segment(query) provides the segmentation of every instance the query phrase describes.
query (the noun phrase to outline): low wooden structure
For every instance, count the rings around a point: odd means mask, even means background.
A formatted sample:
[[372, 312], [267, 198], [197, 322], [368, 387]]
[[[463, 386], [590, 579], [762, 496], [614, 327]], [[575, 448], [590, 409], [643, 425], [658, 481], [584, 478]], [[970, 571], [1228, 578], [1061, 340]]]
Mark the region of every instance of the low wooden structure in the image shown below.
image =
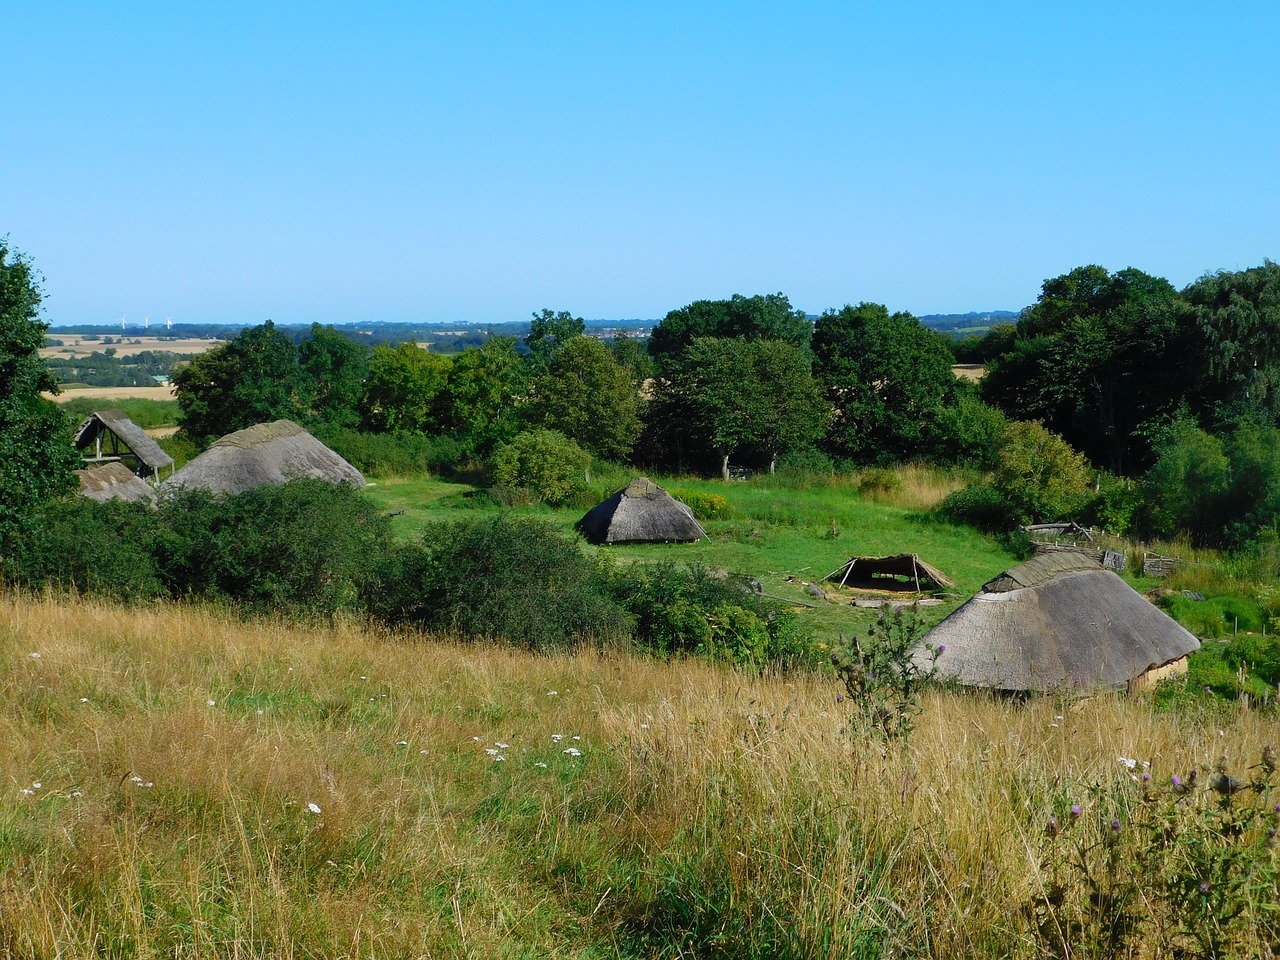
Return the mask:
[[917, 554], [904, 554], [884, 557], [853, 557], [822, 579], [827, 582], [854, 588], [888, 590], [913, 590], [917, 592], [954, 586], [953, 582], [945, 574], [921, 560]]
[[139, 477], [157, 482], [162, 478], [162, 469], [168, 468], [172, 477], [175, 466], [174, 460], [140, 427], [131, 421], [121, 410], [94, 411], [80, 424], [74, 439], [74, 446], [83, 452], [85, 463], [94, 466], [114, 462], [121, 462]]

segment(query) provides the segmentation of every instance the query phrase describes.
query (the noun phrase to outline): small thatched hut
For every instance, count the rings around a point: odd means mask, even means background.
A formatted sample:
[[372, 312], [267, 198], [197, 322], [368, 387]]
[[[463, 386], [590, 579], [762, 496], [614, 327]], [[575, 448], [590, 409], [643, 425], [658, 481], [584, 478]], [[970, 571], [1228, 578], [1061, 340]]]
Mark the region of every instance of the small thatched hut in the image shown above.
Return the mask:
[[94, 412], [80, 424], [74, 439], [75, 447], [84, 452], [85, 462], [94, 465], [112, 462], [125, 462], [137, 476], [145, 478], [154, 476], [158, 479], [163, 468], [174, 468], [174, 460], [161, 448], [157, 442], [118, 409]]
[[121, 462], [115, 461], [89, 468], [75, 471], [80, 482], [79, 495], [97, 501], [121, 500], [154, 503], [157, 493], [148, 483], [140, 478]]
[[853, 557], [825, 577], [824, 581], [848, 587], [865, 589], [918, 591], [940, 589], [955, 585], [950, 579], [940, 571], [923, 561], [915, 554], [900, 554], [887, 557]]
[[254, 487], [268, 484], [281, 485], [291, 480], [308, 477], [363, 487], [366, 481], [358, 470], [300, 426], [288, 420], [279, 420], [271, 423], [258, 424], [222, 437], [163, 484], [162, 489], [204, 489], [219, 494], [235, 494]]
[[669, 493], [645, 477], [638, 477], [590, 510], [579, 522], [578, 528], [589, 541], [599, 544], [662, 542], [692, 542], [706, 536], [689, 507], [673, 498]]
[[1041, 555], [990, 580], [983, 589], [928, 634], [914, 656], [921, 665], [932, 659], [929, 649], [946, 648], [936, 661], [937, 676], [969, 686], [1016, 692], [1064, 688], [1085, 692], [1106, 689], [1139, 689], [1157, 673], [1162, 676], [1185, 670], [1185, 657], [1200, 646], [1198, 640], [1110, 571], [1100, 568], [1090, 558], [1066, 552]]

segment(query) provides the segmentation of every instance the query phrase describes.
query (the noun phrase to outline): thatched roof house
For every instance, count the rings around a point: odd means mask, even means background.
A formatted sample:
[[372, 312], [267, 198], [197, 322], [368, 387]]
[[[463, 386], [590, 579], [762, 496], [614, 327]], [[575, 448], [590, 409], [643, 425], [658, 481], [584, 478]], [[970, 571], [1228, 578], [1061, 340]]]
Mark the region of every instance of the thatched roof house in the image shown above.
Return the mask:
[[676, 500], [666, 491], [645, 477], [638, 477], [590, 510], [579, 522], [578, 528], [589, 541], [599, 544], [658, 542], [693, 542], [706, 535], [688, 506]]
[[264, 484], [281, 485], [291, 480], [310, 477], [362, 487], [366, 482], [358, 470], [300, 426], [288, 420], [279, 420], [271, 423], [258, 424], [220, 438], [203, 453], [187, 464], [162, 485], [163, 489], [204, 489], [219, 494], [234, 494]]
[[1088, 691], [1142, 687], [1156, 671], [1162, 676], [1185, 669], [1185, 657], [1200, 646], [1195, 637], [1113, 574], [1079, 553], [1045, 554], [1009, 570], [985, 584], [982, 590], [929, 633], [915, 654], [917, 663], [927, 663], [931, 656], [926, 647], [946, 647], [935, 663], [938, 676], [964, 685], [1016, 692], [1067, 688]]
[[157, 493], [148, 483], [140, 478], [121, 462], [115, 461], [89, 468], [75, 471], [79, 480], [79, 495], [97, 501], [121, 500], [154, 503]]
[[95, 411], [80, 424], [74, 439], [74, 447], [85, 452], [85, 462], [92, 464], [123, 461], [132, 467], [132, 472], [144, 478], [159, 474], [162, 468], [174, 468], [174, 460], [161, 448], [157, 442], [119, 410]]
[[891, 590], [911, 590], [916, 591], [937, 589], [954, 586], [953, 581], [940, 571], [923, 561], [915, 554], [901, 554], [887, 557], [853, 557], [823, 579], [826, 581], [853, 588]]

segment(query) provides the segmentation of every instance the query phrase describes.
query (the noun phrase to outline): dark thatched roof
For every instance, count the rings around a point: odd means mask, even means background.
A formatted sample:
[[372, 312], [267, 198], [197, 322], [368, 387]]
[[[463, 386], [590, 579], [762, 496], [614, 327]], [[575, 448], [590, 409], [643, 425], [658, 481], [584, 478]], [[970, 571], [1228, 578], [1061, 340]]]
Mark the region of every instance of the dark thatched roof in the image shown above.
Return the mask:
[[1039, 691], [1062, 687], [1086, 691], [1121, 687], [1151, 669], [1175, 662], [1200, 647], [1194, 636], [1131, 588], [1119, 576], [1081, 555], [1059, 553], [1042, 555], [995, 578], [926, 636], [915, 656], [918, 664], [930, 661], [929, 648], [946, 647], [935, 663], [939, 676], [964, 685], [1010, 691]]
[[887, 557], [853, 557], [823, 579], [847, 587], [881, 589], [935, 589], [955, 585], [945, 574], [923, 561], [915, 554], [901, 554]]
[[137, 476], [121, 462], [115, 461], [76, 471], [80, 484], [79, 495], [98, 501], [118, 500], [154, 503], [157, 493], [148, 483]]
[[174, 461], [145, 431], [130, 420], [121, 410], [95, 411], [82, 422], [77, 431], [74, 442], [77, 449], [83, 450], [95, 445], [106, 430], [116, 437], [139, 462], [143, 468], [141, 472], [147, 475], [155, 474], [161, 467], [173, 467]]
[[645, 477], [638, 477], [592, 509], [579, 521], [578, 528], [589, 541], [599, 544], [658, 542], [691, 542], [706, 536], [689, 507], [673, 498], [670, 494]]
[[361, 487], [366, 483], [358, 470], [300, 426], [287, 419], [255, 425], [221, 438], [162, 484], [161, 489], [204, 489], [219, 494], [232, 494], [265, 484], [281, 485], [293, 479], [314, 478]]

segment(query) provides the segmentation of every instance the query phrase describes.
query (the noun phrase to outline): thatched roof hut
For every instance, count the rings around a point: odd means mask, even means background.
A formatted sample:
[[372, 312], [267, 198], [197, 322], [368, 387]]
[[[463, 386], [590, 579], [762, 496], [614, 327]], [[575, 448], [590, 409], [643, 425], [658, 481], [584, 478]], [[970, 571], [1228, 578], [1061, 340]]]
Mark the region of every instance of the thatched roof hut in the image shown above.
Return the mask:
[[579, 522], [578, 528], [589, 541], [599, 544], [658, 542], [693, 542], [706, 535], [688, 506], [676, 500], [666, 491], [645, 477], [638, 477], [590, 510]]
[[154, 503], [156, 492], [148, 483], [137, 476], [121, 462], [115, 461], [89, 468], [75, 471], [80, 482], [79, 495], [100, 502], [115, 500]]
[[927, 635], [915, 655], [917, 663], [926, 664], [931, 658], [928, 648], [946, 647], [935, 663], [938, 676], [964, 685], [1016, 692], [1067, 688], [1085, 691], [1133, 687], [1152, 671], [1170, 672], [1200, 645], [1195, 637], [1126, 584], [1119, 576], [1079, 554], [1056, 553], [1039, 556], [998, 576]]
[[84, 454], [86, 462], [93, 464], [130, 460], [136, 463], [133, 471], [137, 476], [148, 477], [158, 474], [162, 468], [172, 468], [175, 462], [159, 445], [156, 441], [118, 409], [94, 412], [80, 424], [74, 439], [76, 449], [93, 452]]
[[853, 588], [891, 590], [909, 590], [916, 591], [938, 589], [954, 586], [953, 581], [940, 571], [923, 561], [915, 554], [901, 554], [887, 557], [853, 557], [825, 577], [824, 581]]
[[288, 420], [279, 420], [271, 423], [258, 424], [220, 438], [203, 453], [187, 464], [162, 485], [163, 489], [204, 489], [219, 494], [234, 494], [264, 484], [280, 485], [298, 478], [314, 478], [361, 487], [366, 482], [358, 470], [300, 426]]

